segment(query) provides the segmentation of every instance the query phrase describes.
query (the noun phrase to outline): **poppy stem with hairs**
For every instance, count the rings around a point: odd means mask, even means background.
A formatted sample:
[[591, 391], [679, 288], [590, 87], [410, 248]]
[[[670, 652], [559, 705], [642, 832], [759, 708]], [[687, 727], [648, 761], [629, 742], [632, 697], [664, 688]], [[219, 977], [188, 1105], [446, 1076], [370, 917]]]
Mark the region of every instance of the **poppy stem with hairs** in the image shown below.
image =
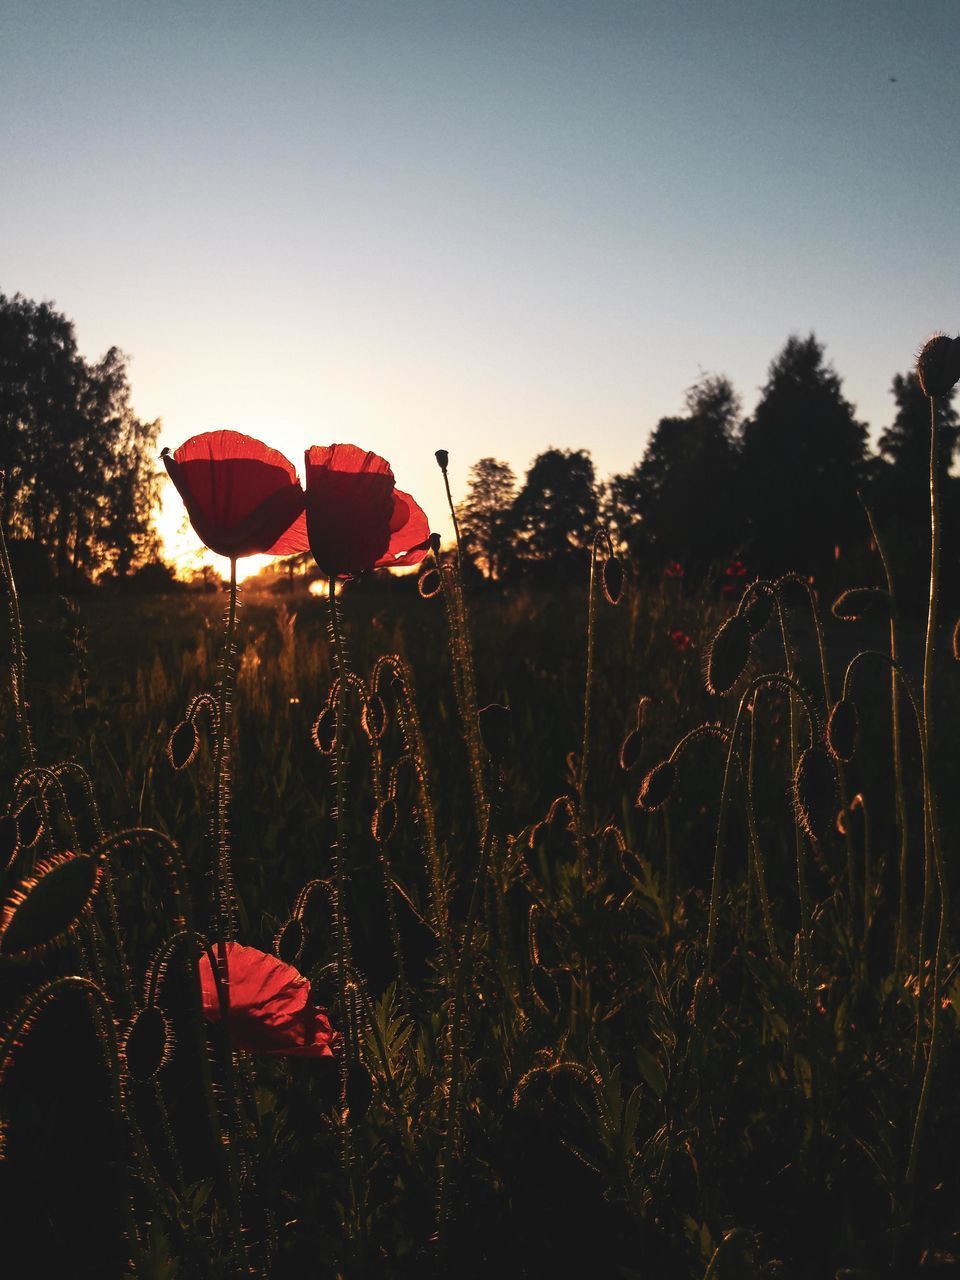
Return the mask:
[[16, 719], [25, 765], [32, 768], [36, 762], [36, 753], [32, 738], [25, 692], [26, 664], [18, 596], [4, 531], [5, 501], [4, 473], [0, 470], [0, 567], [7, 592], [12, 650], [12, 680]]
[[[336, 672], [339, 679], [336, 712], [335, 745], [335, 803], [336, 813], [335, 924], [337, 936], [337, 967], [338, 993], [342, 1017], [347, 1018], [347, 939], [344, 897], [346, 885], [345, 864], [345, 825], [344, 814], [345, 792], [345, 758], [344, 749], [347, 682], [347, 664], [336, 596], [336, 576], [331, 574], [328, 580], [328, 595], [330, 611], [330, 623]], [[349, 1032], [344, 1039], [344, 1061], [347, 1065], [352, 1059], [352, 1042]], [[347, 1078], [345, 1069], [342, 1073], [342, 1083]]]
[[214, 774], [213, 816], [214, 856], [217, 860], [218, 954], [218, 963], [225, 988], [229, 989], [225, 950], [226, 942], [234, 937], [235, 915], [228, 829], [230, 728], [228, 721], [232, 710], [232, 691], [238, 592], [235, 556], [230, 558], [231, 567], [227, 621], [224, 639], [218, 695]]

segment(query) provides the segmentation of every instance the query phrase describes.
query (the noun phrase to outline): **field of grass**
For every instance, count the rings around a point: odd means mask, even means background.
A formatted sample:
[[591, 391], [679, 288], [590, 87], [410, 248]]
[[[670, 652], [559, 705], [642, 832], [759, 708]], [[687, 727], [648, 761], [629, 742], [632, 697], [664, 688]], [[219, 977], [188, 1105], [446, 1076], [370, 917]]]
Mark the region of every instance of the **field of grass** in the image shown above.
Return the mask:
[[[221, 594], [85, 598], [77, 611], [45, 597], [23, 603], [29, 710], [39, 767], [25, 771], [12, 688], [5, 689], [4, 768], [13, 815], [4, 899], [57, 851], [99, 855], [110, 872], [70, 916], [71, 889], [54, 886], [8, 912], [30, 941], [1, 969], [5, 1146], [0, 1197], [32, 1259], [24, 1275], [199, 1277], [227, 1275], [745, 1277], [946, 1275], [960, 1251], [957, 1160], [960, 986], [940, 881], [955, 842], [952, 723], [960, 693], [946, 625], [941, 628], [927, 770], [909, 698], [900, 689], [898, 758], [892, 740], [889, 611], [882, 602], [846, 623], [791, 579], [737, 598], [627, 581], [615, 606], [594, 586], [587, 768], [583, 764], [588, 622], [588, 584], [536, 590], [462, 589], [448, 564], [440, 595], [422, 599], [412, 578], [347, 584], [338, 611], [353, 680], [338, 707], [325, 599], [242, 591], [227, 749], [221, 758], [214, 703], [197, 711], [197, 756], [175, 770], [167, 743], [195, 697], [218, 689], [224, 622]], [[243, 1053], [197, 1009], [195, 929], [215, 946], [233, 907], [238, 941], [294, 963], [345, 1039], [336, 1059]], [[823, 737], [850, 659], [863, 649], [847, 690], [860, 719], [855, 749]], [[155, 1058], [124, 1038], [142, 1008], [162, 1008], [172, 1033]], [[900, 627], [904, 677], [920, 700], [922, 628]], [[501, 756], [489, 717], [479, 738], [477, 707], [508, 705], [513, 733]], [[44, 773], [56, 761], [76, 761], [92, 778], [95, 811], [75, 769]], [[738, 622], [712, 650], [711, 637], [739, 609]], [[76, 973], [88, 982], [43, 988]]]

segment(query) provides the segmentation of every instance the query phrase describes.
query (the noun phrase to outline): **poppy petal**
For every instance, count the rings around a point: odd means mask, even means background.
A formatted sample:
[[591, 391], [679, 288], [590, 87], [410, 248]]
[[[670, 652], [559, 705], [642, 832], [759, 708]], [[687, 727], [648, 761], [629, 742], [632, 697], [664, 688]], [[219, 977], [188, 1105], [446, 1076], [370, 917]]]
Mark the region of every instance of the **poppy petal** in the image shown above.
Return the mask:
[[282, 454], [258, 440], [235, 431], [223, 430], [198, 434], [187, 441], [172, 454], [164, 449], [162, 459], [184, 502], [193, 527], [204, 543], [218, 554], [235, 557], [257, 553], [289, 554], [306, 549], [305, 530], [300, 537], [290, 531], [303, 510], [303, 493], [293, 465]]
[[311, 550], [320, 568], [330, 576], [351, 574], [375, 567], [390, 546], [395, 481], [389, 464], [383, 458], [350, 445], [336, 444], [331, 446], [310, 448], [306, 455], [306, 522]]
[[377, 562], [379, 566], [399, 566], [418, 564], [425, 556], [429, 548], [430, 529], [427, 516], [411, 496], [399, 490], [394, 490], [394, 506], [390, 523], [391, 535], [386, 554]]

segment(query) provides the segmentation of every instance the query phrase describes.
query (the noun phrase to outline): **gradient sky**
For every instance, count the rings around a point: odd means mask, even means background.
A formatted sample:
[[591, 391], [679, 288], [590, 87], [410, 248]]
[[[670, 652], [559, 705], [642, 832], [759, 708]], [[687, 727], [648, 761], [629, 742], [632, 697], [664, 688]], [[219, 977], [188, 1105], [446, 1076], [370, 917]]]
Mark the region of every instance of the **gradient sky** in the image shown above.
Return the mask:
[[169, 446], [198, 431], [227, 425], [267, 438], [299, 464], [306, 444], [349, 439], [386, 455], [442, 531], [447, 528], [434, 448], [448, 447], [455, 495], [462, 493], [469, 463], [487, 453], [508, 459], [519, 473], [547, 445], [590, 447], [601, 476], [633, 465], [658, 417], [680, 410], [684, 390], [703, 370], [729, 374], [750, 410], [771, 358], [791, 331], [817, 331], [859, 412], [876, 431], [891, 419], [889, 383], [934, 328], [960, 329], [960, 5], [955, 0], [619, 2], [613, 0], [297, 3], [0, 1], [0, 291], [50, 299], [75, 321], [81, 351], [93, 358], [114, 343], [130, 354], [134, 406], [142, 417], [162, 417]]

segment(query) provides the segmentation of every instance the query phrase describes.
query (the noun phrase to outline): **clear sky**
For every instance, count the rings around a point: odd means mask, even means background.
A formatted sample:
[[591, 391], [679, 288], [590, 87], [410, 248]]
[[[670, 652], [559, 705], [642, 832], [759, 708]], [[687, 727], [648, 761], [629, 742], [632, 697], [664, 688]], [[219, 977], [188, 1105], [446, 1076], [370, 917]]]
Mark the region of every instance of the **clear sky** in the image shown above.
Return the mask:
[[891, 419], [889, 383], [932, 329], [960, 329], [960, 4], [955, 0], [668, 0], [287, 1], [0, 1], [0, 291], [53, 300], [75, 321], [80, 347], [91, 358], [113, 343], [130, 353], [134, 405], [142, 417], [163, 417], [165, 445], [212, 427], [231, 426], [268, 439], [300, 465], [305, 445], [347, 439], [382, 453], [444, 531], [442, 488], [432, 451], [448, 447], [455, 495], [462, 493], [470, 461], [492, 453], [520, 471], [547, 445], [590, 447], [601, 475], [631, 467], [658, 417], [680, 410], [683, 391], [702, 370], [729, 374], [751, 409], [770, 359], [791, 331], [817, 331], [861, 415], [876, 431]]

